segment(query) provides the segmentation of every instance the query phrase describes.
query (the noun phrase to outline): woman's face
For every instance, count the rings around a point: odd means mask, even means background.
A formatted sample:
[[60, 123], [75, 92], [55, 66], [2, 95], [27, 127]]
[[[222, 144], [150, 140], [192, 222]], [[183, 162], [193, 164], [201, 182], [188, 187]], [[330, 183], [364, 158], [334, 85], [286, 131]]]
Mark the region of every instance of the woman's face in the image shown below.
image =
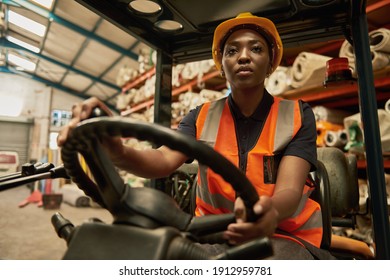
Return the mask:
[[266, 40], [260, 34], [253, 30], [247, 29], [239, 29], [230, 35], [225, 44], [222, 59], [222, 68], [225, 74], [226, 79], [230, 84], [232, 88], [240, 89], [251, 88], [259, 86], [263, 86], [265, 78], [270, 69], [269, 47]]

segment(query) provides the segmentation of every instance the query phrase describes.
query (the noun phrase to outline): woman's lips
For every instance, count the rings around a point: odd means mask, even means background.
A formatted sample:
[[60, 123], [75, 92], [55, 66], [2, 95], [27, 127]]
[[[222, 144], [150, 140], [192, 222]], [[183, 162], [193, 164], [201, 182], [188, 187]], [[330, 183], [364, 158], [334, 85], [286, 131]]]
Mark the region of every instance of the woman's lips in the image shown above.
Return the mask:
[[237, 75], [242, 76], [248, 76], [252, 74], [253, 73], [252, 69], [246, 67], [244, 68], [239, 68], [236, 72]]

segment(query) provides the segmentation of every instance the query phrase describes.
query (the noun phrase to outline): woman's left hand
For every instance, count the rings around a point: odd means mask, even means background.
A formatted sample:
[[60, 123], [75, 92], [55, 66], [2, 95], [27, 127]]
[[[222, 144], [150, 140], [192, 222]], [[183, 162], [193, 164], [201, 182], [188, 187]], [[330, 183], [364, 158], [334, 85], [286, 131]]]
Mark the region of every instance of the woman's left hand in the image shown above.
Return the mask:
[[275, 207], [273, 207], [272, 200], [269, 196], [261, 196], [259, 200], [256, 203], [253, 208], [254, 212], [260, 217], [254, 222], [247, 222], [245, 206], [241, 198], [237, 198], [235, 202], [235, 208], [234, 210], [236, 218], [236, 222], [229, 225], [227, 229], [224, 233], [224, 238], [228, 240], [229, 243], [233, 245], [238, 244], [260, 237], [265, 237], [263, 236], [271, 237], [274, 233], [277, 227], [279, 214]]

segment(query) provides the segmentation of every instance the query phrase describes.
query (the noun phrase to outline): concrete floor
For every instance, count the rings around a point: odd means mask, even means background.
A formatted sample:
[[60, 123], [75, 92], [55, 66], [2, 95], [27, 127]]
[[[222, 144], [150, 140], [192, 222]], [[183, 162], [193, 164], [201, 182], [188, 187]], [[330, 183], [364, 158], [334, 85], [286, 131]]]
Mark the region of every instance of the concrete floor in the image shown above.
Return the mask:
[[66, 218], [70, 220], [75, 226], [81, 224], [88, 219], [94, 217], [98, 218], [107, 223], [112, 223], [112, 216], [107, 210], [100, 208], [88, 207], [78, 208], [65, 203], [62, 203], [59, 209], [51, 210], [38, 207], [37, 204], [29, 204], [21, 208], [17, 205], [30, 196], [30, 191], [26, 186], [22, 186], [0, 192], [0, 259], [5, 260], [56, 260], [61, 259], [66, 249], [66, 241], [58, 237], [51, 223], [51, 218], [54, 213], [59, 212]]

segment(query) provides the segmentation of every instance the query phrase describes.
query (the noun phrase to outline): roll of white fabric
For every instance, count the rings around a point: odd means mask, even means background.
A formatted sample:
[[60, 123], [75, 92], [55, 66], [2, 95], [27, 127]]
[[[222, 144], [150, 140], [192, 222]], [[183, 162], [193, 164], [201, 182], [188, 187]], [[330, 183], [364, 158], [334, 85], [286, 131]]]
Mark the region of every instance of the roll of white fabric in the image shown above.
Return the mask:
[[[384, 110], [382, 109], [378, 109], [378, 118], [380, 134], [381, 141], [382, 147], [382, 152], [385, 153], [390, 152], [390, 114]], [[359, 126], [361, 130], [361, 134], [362, 138], [363, 138], [363, 125], [362, 125], [360, 113], [359, 113], [349, 116], [344, 119], [344, 126], [348, 132], [350, 127], [358, 125]], [[360, 141], [364, 141], [364, 139], [359, 139], [357, 140]], [[348, 135], [348, 139], [351, 139], [350, 135]]]
[[325, 145], [329, 147], [340, 147], [344, 145], [342, 140], [339, 138], [338, 133], [339, 132], [329, 130], [327, 131], [326, 131], [324, 139], [325, 141]]
[[279, 95], [290, 89], [291, 89], [291, 67], [286, 67], [280, 66], [276, 68], [276, 69], [266, 80], [266, 88], [269, 92], [271, 94], [275, 96]]
[[191, 80], [198, 76], [201, 70], [200, 67], [200, 62], [198, 61], [194, 62], [190, 62], [185, 64], [184, 68], [181, 73], [183, 79], [187, 80]]
[[73, 184], [67, 184], [63, 185], [59, 192], [63, 194], [63, 200], [64, 202], [76, 207], [86, 207], [90, 206], [90, 201], [91, 201], [90, 197], [86, 196], [84, 192], [75, 185]]
[[345, 40], [340, 48], [339, 55], [339, 57], [347, 57], [349, 59], [354, 60], [355, 58], [354, 50], [352, 45], [346, 40]]
[[325, 77], [326, 67], [326, 62], [331, 59], [331, 57], [320, 55], [313, 53], [305, 52], [301, 52], [297, 57], [294, 62], [292, 66], [291, 75], [291, 86], [294, 88], [300, 88], [305, 86], [314, 85], [321, 85]]
[[215, 65], [213, 60], [211, 59], [207, 59], [209, 60], [204, 60], [200, 61], [200, 72], [203, 73], [207, 73], [211, 71]]
[[316, 121], [325, 121], [336, 124], [343, 124], [345, 118], [351, 114], [342, 110], [330, 109], [323, 106], [316, 106], [312, 108], [312, 109], [316, 119]]
[[390, 54], [382, 52], [371, 50], [372, 63], [373, 71], [379, 70], [384, 68], [389, 65], [390, 65]]
[[344, 130], [341, 130], [337, 131], [337, 136], [341, 144], [343, 145], [347, 144], [348, 140], [348, 135], [347, 131], [343, 129]]
[[390, 98], [385, 104], [384, 109], [386, 112], [390, 113]]
[[351, 68], [352, 73], [355, 73], [355, 59], [354, 50], [351, 44], [346, 40], [345, 40], [342, 45], [339, 52], [339, 57], [344, 57], [348, 58], [349, 64], [350, 70]]
[[369, 33], [370, 45], [371, 50], [373, 50], [379, 52], [383, 52], [390, 53], [390, 30], [385, 28], [380, 28], [376, 30], [374, 30]]

